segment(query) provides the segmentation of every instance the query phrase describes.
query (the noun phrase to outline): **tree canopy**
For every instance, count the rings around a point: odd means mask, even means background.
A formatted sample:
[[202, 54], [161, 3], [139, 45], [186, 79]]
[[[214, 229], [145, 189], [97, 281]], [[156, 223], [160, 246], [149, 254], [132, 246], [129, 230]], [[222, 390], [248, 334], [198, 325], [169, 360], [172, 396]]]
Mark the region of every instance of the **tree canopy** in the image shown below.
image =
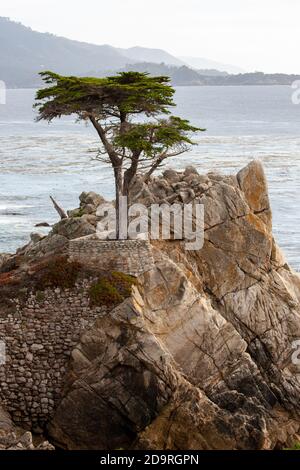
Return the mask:
[[40, 73], [46, 84], [51, 86], [39, 90], [36, 97], [39, 110], [39, 119], [51, 120], [64, 115], [76, 114], [85, 120], [86, 114], [91, 113], [99, 119], [115, 118], [126, 119], [127, 114], [139, 114], [143, 113], [147, 116], [155, 116], [161, 113], [165, 114], [169, 113], [168, 107], [174, 106], [173, 98], [174, 90], [169, 84], [170, 79], [164, 76], [156, 77], [150, 77], [147, 73], [131, 72], [124, 72], [117, 75], [103, 78], [86, 77], [62, 76], [50, 71]]
[[203, 130], [192, 126], [187, 120], [171, 115], [171, 108], [175, 105], [173, 98], [175, 91], [170, 84], [170, 79], [165, 76], [151, 77], [147, 73], [131, 72], [123, 72], [116, 75], [103, 78], [83, 77], [66, 77], [50, 71], [40, 73], [47, 86], [36, 93], [36, 106], [38, 110], [37, 120], [46, 120], [50, 123], [53, 119], [68, 115], [76, 115], [79, 120], [90, 121], [98, 133], [101, 144], [97, 154], [99, 160], [110, 163], [113, 167], [116, 185], [117, 208], [120, 195], [128, 195], [130, 186], [138, 170], [145, 170], [145, 182], [152, 174], [167, 158], [179, 155], [187, 151], [192, 143], [191, 134]]

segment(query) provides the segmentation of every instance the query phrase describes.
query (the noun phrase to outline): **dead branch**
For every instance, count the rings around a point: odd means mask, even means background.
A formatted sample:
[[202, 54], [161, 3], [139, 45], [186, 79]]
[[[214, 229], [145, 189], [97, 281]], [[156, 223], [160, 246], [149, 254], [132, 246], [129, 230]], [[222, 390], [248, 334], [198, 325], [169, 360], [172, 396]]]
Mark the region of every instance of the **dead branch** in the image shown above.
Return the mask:
[[52, 196], [50, 196], [50, 198], [53, 204], [55, 209], [58, 213], [61, 219], [62, 220], [68, 218], [68, 216], [64, 209], [59, 206]]

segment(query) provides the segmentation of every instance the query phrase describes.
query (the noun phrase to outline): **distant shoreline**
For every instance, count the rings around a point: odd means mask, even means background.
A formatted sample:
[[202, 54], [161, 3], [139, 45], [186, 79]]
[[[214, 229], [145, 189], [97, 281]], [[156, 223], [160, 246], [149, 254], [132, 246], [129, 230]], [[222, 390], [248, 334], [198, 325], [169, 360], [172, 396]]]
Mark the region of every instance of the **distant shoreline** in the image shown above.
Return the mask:
[[[192, 88], [192, 87], [196, 88], [215, 87], [221, 88], [222, 87], [230, 88], [231, 87], [291, 87], [293, 83], [293, 80], [291, 83], [279, 84], [202, 84], [204, 85], [196, 84], [174, 84], [172, 85], [176, 88], [182, 88], [187, 87]], [[35, 90], [39, 89], [42, 85], [36, 85], [38, 86], [18, 87], [6, 87], [7, 91], [12, 90]], [[300, 75], [298, 79], [300, 82]]]

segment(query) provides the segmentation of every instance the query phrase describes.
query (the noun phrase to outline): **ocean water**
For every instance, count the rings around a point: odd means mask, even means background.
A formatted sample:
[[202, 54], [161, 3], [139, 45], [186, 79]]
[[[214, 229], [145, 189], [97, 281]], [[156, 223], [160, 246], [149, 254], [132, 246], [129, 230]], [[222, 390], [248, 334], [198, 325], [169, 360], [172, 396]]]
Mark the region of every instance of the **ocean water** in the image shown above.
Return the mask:
[[[256, 87], [177, 87], [175, 99], [177, 106], [173, 112], [208, 130], [197, 137], [197, 143], [189, 153], [169, 161], [168, 167], [182, 168], [188, 164], [195, 164], [201, 172], [215, 170], [227, 173], [235, 173], [253, 158], [259, 158], [264, 163], [268, 179], [274, 222], [274, 233], [288, 260], [296, 270], [300, 269], [300, 106], [292, 103], [292, 88], [285, 86]], [[92, 190], [102, 194], [108, 198], [113, 197], [113, 176], [110, 168], [94, 160], [92, 150], [97, 149], [98, 141], [92, 128], [75, 122], [72, 118], [56, 121], [51, 124], [34, 122], [33, 105], [35, 90], [7, 90], [7, 105], [0, 105], [0, 252], [11, 252], [28, 241], [30, 232], [40, 230], [34, 228], [34, 224], [46, 221], [50, 223], [57, 221], [57, 215], [50, 202], [49, 195], [53, 196], [67, 209], [78, 207], [78, 195], [83, 191]]]

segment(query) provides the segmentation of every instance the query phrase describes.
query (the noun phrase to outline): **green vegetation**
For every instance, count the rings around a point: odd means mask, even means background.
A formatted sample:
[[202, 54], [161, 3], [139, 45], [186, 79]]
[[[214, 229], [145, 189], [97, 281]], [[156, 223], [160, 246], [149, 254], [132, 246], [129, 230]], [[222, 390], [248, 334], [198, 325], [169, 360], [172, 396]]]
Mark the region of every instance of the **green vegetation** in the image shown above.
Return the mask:
[[45, 298], [45, 296], [44, 292], [41, 291], [37, 291], [36, 294], [36, 300], [39, 304], [40, 303], [44, 302]]
[[73, 217], [78, 218], [82, 217], [84, 215], [84, 211], [83, 208], [79, 208], [73, 216]]
[[137, 282], [135, 278], [131, 276], [118, 272], [113, 272], [111, 273], [103, 274], [90, 288], [89, 294], [90, 300], [91, 305], [96, 306], [115, 306], [122, 302], [131, 295], [132, 287]]
[[291, 448], [287, 448], [283, 450], [300, 450], [300, 442], [296, 442], [296, 444], [295, 442]]
[[[76, 115], [79, 120], [90, 122], [94, 127], [99, 137], [100, 147], [95, 158], [112, 166], [115, 177], [117, 225], [116, 229], [118, 238], [123, 238], [119, 231], [121, 196], [129, 196], [131, 186], [138, 171], [142, 169], [146, 171], [144, 177], [146, 183], [153, 172], [163, 164], [168, 158], [180, 155], [187, 151], [193, 143], [189, 134], [205, 130], [194, 127], [186, 120], [173, 116], [169, 116], [171, 107], [175, 105], [173, 98], [175, 91], [169, 84], [170, 80], [167, 76], [150, 76], [146, 73], [128, 71], [104, 78], [63, 76], [50, 71], [44, 71], [41, 75], [45, 83], [49, 86], [38, 91], [36, 97], [36, 106], [39, 112], [38, 120], [46, 120], [50, 123], [53, 119], [68, 115]], [[121, 217], [127, 216], [122, 213]]]

